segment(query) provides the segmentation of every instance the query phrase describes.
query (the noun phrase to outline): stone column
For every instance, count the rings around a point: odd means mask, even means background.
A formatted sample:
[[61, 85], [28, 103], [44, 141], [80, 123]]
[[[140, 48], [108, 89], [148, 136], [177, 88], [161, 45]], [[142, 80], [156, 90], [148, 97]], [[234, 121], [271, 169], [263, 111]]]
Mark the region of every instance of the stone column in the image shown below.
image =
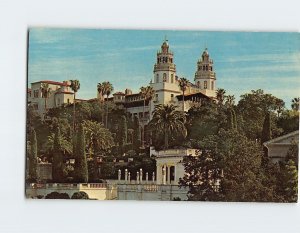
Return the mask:
[[164, 184], [165, 186], [166, 182], [166, 170], [165, 166], [163, 166], [162, 171], [162, 181], [163, 179], [162, 184]]
[[148, 183], [148, 172], [146, 172], [146, 177], [145, 180], [146, 178], [146, 183]]
[[138, 185], [139, 183], [139, 178], [140, 180], [139, 176], [139, 172], [137, 170], [136, 181]]
[[167, 177], [166, 178], [167, 182], [165, 183], [170, 184], [170, 169], [171, 171], [169, 164], [167, 167], [167, 175], [166, 173]]
[[121, 179], [121, 170], [119, 168], [118, 173], [118, 181], [122, 180]]
[[153, 172], [152, 175], [152, 180], [154, 184], [155, 181], [155, 172]]
[[128, 174], [128, 169], [125, 169], [125, 181], [127, 184]]
[[131, 176], [129, 171], [128, 174], [128, 178], [129, 184], [131, 180]]
[[161, 165], [157, 165], [156, 174], [156, 182], [157, 184], [161, 184], [162, 182], [162, 166]]
[[142, 183], [143, 177], [143, 172], [141, 167], [140, 169], [140, 183]]

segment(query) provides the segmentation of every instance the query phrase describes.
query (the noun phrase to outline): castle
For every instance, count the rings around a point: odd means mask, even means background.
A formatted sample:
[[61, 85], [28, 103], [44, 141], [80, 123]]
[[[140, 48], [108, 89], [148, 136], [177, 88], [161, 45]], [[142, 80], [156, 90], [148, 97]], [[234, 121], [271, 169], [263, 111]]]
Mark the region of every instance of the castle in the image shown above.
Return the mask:
[[[172, 104], [178, 107], [178, 109], [183, 109], [183, 100], [184, 102], [184, 110], [188, 111], [191, 107], [200, 103], [202, 99], [215, 98], [216, 88], [216, 76], [213, 65], [213, 60], [211, 60], [207, 49], [204, 50], [201, 57], [197, 62], [197, 68], [195, 74], [193, 83], [189, 81], [183, 96], [183, 93], [179, 86], [179, 79], [176, 73], [176, 66], [174, 62], [174, 53], [170, 50], [167, 39], [161, 44], [161, 49], [157, 52], [156, 63], [154, 64], [153, 77], [149, 84], [155, 92], [154, 98], [145, 101], [145, 114], [143, 114], [144, 110], [144, 100], [140, 93], [134, 93], [129, 89], [127, 89], [123, 92], [115, 92], [112, 97], [108, 99], [118, 105], [123, 105], [130, 114], [139, 118], [141, 123], [147, 123], [150, 119], [155, 106], [160, 104], [167, 105]], [[28, 91], [28, 103], [32, 105], [37, 112], [43, 117], [47, 109], [58, 107], [67, 104], [72, 104], [74, 101], [74, 94], [70, 88], [70, 82], [68, 81], [58, 82], [47, 80], [31, 83], [31, 87]], [[50, 95], [47, 97], [46, 104], [42, 94], [41, 88], [43, 83], [48, 84], [50, 91]], [[102, 98], [97, 91], [97, 99]]]
[[[150, 119], [155, 106], [160, 104], [167, 105], [173, 104], [179, 108], [177, 109], [183, 109], [183, 99], [184, 101], [184, 110], [187, 111], [193, 106], [200, 103], [202, 99], [207, 99], [211, 98], [214, 99], [216, 94], [216, 75], [214, 71], [213, 62], [210, 58], [207, 48], [203, 51], [201, 58], [197, 62], [197, 67], [194, 79], [194, 83], [189, 82], [184, 94], [184, 99], [183, 97], [183, 93], [179, 85], [179, 79], [176, 73], [176, 66], [174, 62], [174, 54], [170, 49], [167, 39], [162, 44], [160, 49], [157, 53], [156, 63], [154, 64], [153, 77], [149, 84], [155, 92], [155, 96], [150, 101], [146, 99], [145, 106], [145, 116], [143, 119], [144, 104], [144, 100], [140, 93], [132, 93], [131, 89], [127, 89], [123, 92], [118, 91], [114, 93], [112, 98], [108, 99], [119, 105], [123, 105], [130, 114], [139, 118], [141, 122], [146, 122]], [[101, 98], [98, 92], [97, 99]]]

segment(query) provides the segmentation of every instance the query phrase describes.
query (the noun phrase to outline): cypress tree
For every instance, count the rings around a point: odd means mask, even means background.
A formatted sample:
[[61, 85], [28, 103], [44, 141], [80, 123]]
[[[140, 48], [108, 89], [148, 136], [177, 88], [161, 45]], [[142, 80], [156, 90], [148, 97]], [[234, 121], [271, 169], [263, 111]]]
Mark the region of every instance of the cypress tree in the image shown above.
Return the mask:
[[37, 142], [36, 133], [34, 129], [33, 128], [30, 137], [30, 145], [29, 162], [29, 179], [33, 181], [36, 181], [37, 179]]
[[[270, 113], [268, 112], [265, 116], [264, 122], [263, 125], [262, 133], [261, 138], [261, 144], [263, 144], [265, 142], [270, 140], [271, 138], [271, 124]], [[263, 147], [263, 151], [262, 166], [265, 167], [268, 163], [269, 160], [268, 155], [268, 149], [265, 147]]]
[[75, 162], [75, 173], [76, 181], [80, 183], [87, 183], [88, 181], [88, 171], [86, 155], [85, 148], [85, 137], [84, 132], [83, 125], [80, 125], [79, 132], [78, 132], [75, 155], [76, 155]]
[[134, 138], [133, 136], [134, 143], [133, 143], [136, 148], [138, 148], [141, 144], [141, 129], [138, 118], [135, 115], [134, 120]]
[[232, 109], [233, 123], [233, 127], [236, 131], [237, 129], [237, 120], [236, 113], [234, 109]]
[[230, 109], [229, 108], [227, 116], [228, 124], [228, 129], [234, 129], [234, 118], [233, 111], [234, 110]]
[[270, 140], [271, 138], [271, 122], [270, 113], [268, 112], [265, 116], [264, 122], [263, 125], [261, 140], [261, 143], [263, 143]]
[[64, 181], [64, 168], [63, 155], [61, 145], [61, 136], [60, 129], [61, 128], [57, 127], [54, 139], [53, 152], [52, 171], [52, 180], [59, 183]]
[[121, 125], [120, 129], [121, 137], [120, 144], [124, 146], [126, 143], [127, 145], [127, 120], [125, 116], [122, 116], [121, 121]]

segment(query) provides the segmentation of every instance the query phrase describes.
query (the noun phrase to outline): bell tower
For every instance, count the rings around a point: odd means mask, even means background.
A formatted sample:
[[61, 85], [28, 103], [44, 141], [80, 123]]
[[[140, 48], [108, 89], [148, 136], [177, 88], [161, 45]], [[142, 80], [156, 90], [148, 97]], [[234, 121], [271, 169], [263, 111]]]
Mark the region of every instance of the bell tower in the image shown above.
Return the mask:
[[176, 74], [176, 66], [174, 63], [174, 53], [170, 50], [168, 41], [166, 38], [161, 45], [161, 49], [157, 52], [156, 57], [156, 63], [154, 64], [153, 75], [153, 79], [150, 84], [155, 91], [155, 95], [151, 103], [151, 110], [153, 111], [156, 105], [161, 104], [168, 105], [176, 103], [176, 96], [181, 94]]
[[202, 58], [198, 60], [197, 65], [197, 70], [195, 73], [195, 79], [194, 77], [195, 84], [199, 89], [202, 93], [210, 97], [215, 97], [216, 95], [216, 75], [214, 71], [213, 64], [213, 60], [209, 59], [209, 54], [207, 48], [206, 48], [202, 54]]
[[161, 46], [161, 50], [157, 52], [157, 60], [155, 65], [154, 66], [154, 83], [175, 83], [176, 65], [175, 67], [173, 56], [173, 52], [169, 50], [169, 46], [168, 41], [166, 38]]

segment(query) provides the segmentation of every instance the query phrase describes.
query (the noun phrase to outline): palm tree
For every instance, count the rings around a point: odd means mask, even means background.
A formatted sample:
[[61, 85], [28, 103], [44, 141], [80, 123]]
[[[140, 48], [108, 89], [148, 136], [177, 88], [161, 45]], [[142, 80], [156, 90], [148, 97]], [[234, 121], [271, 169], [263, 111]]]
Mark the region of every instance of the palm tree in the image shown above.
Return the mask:
[[[140, 94], [143, 98], [144, 103], [143, 108], [143, 117], [145, 120], [145, 110], [146, 100], [149, 100], [149, 107], [151, 107], [151, 103], [150, 102], [153, 97], [155, 93], [155, 91], [152, 87], [148, 86], [146, 87], [141, 87], [140, 90]], [[144, 125], [143, 123], [142, 130], [143, 131], [142, 134], [143, 138], [142, 139], [142, 146], [144, 149], [145, 129]], [[149, 108], [149, 113], [151, 113], [151, 112]]]
[[49, 88], [49, 84], [47, 83], [42, 83], [41, 88], [42, 98], [44, 98], [45, 103], [44, 101], [45, 114], [46, 116], [47, 110], [47, 99], [48, 99], [51, 92], [51, 88]]
[[225, 94], [226, 92], [224, 89], [220, 88], [219, 87], [216, 91], [216, 97], [218, 101], [219, 104], [223, 104], [225, 98]]
[[229, 95], [225, 97], [226, 101], [225, 103], [228, 107], [232, 107], [235, 103], [235, 99], [234, 95]]
[[70, 83], [70, 88], [73, 90], [74, 94], [73, 109], [73, 129], [75, 133], [76, 114], [75, 110], [76, 100], [76, 94], [77, 92], [80, 88], [80, 84], [79, 80], [70, 80], [71, 84]]
[[292, 102], [291, 106], [294, 111], [298, 111], [299, 109], [300, 99], [298, 96], [297, 98], [293, 98], [292, 101]]
[[183, 77], [179, 79], [179, 86], [181, 90], [183, 93], [183, 113], [184, 111], [184, 94], [187, 88], [189, 81], [185, 78]]
[[[101, 104], [103, 103], [104, 99], [104, 94], [105, 96], [103, 83], [98, 83], [97, 86], [97, 90], [99, 94], [99, 98], [100, 112], [101, 110]], [[102, 122], [104, 125], [104, 113], [102, 110], [102, 115], [101, 120], [102, 118]]]
[[107, 129], [108, 125], [108, 100], [109, 96], [113, 90], [113, 88], [112, 84], [108, 81], [102, 83], [103, 87], [103, 92], [106, 96], [106, 117], [105, 126]]
[[168, 149], [169, 145], [169, 136], [172, 134], [180, 134], [184, 136], [186, 136], [187, 132], [187, 130], [184, 124], [185, 118], [181, 111], [176, 111], [176, 106], [172, 105], [156, 105], [153, 113], [153, 117], [149, 124], [154, 129], [160, 134], [164, 134], [164, 149]]

